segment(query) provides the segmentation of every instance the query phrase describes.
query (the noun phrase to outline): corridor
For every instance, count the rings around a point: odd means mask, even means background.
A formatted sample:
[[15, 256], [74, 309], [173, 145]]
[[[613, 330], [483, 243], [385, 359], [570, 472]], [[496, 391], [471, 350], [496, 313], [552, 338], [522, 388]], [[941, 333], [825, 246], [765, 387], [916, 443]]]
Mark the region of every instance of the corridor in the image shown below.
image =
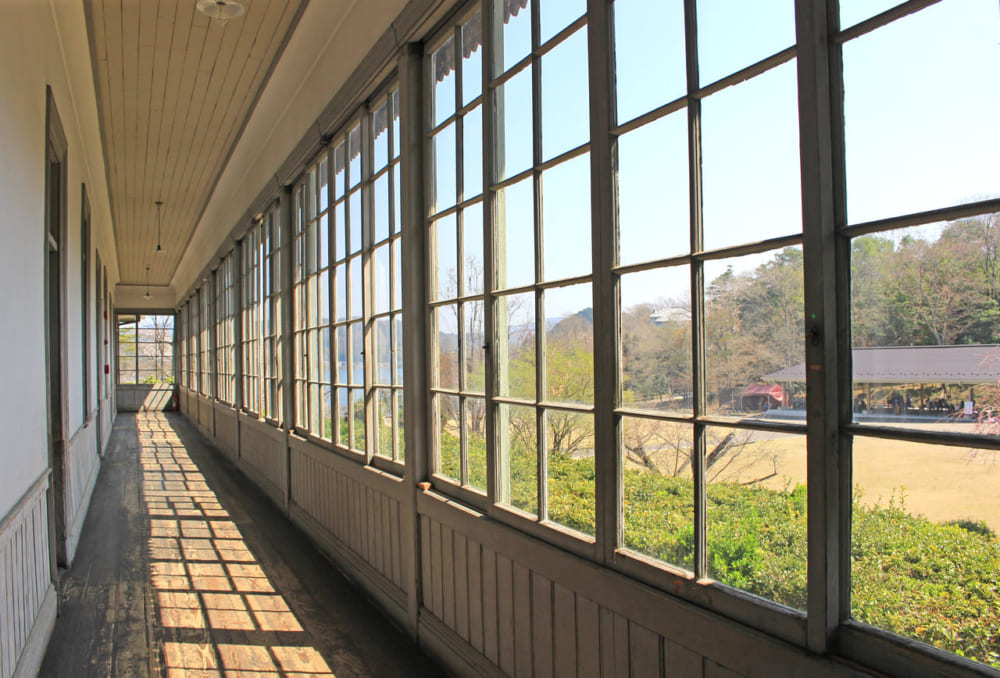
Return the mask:
[[60, 614], [39, 675], [48, 677], [111, 676], [285, 677], [356, 676], [439, 676], [444, 674], [325, 560], [269, 500], [236, 471], [181, 416], [158, 413], [119, 414], [95, 490], [77, 558], [60, 582]]

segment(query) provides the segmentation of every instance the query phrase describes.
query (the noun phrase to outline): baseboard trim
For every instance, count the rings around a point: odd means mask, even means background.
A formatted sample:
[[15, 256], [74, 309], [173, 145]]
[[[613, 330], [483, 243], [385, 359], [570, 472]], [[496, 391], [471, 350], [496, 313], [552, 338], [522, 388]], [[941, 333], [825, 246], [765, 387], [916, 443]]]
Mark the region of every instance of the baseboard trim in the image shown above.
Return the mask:
[[54, 585], [50, 582], [44, 598], [15, 669], [12, 678], [34, 678], [38, 673], [45, 655], [46, 650], [53, 631], [57, 613], [58, 596]]
[[419, 614], [418, 642], [421, 647], [443, 664], [456, 676], [475, 678], [505, 678], [506, 674], [425, 608], [421, 608]]

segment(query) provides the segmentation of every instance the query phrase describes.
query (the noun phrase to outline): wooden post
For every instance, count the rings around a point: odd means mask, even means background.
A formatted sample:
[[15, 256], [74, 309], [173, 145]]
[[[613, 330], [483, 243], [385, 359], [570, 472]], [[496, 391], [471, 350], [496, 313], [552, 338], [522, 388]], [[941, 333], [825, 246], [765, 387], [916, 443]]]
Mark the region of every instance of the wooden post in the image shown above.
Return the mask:
[[401, 539], [403, 550], [401, 554], [408, 609], [408, 631], [413, 638], [417, 637], [422, 596], [420, 516], [417, 509], [417, 496], [429, 477], [428, 461], [431, 448], [428, 367], [428, 295], [425, 217], [424, 146], [423, 52], [420, 44], [404, 44], [399, 57], [401, 140], [401, 220], [403, 291], [403, 312], [405, 335], [403, 360], [406, 378], [403, 387], [405, 401], [404, 420], [406, 481], [409, 487], [407, 498], [401, 508], [408, 520], [403, 521]]

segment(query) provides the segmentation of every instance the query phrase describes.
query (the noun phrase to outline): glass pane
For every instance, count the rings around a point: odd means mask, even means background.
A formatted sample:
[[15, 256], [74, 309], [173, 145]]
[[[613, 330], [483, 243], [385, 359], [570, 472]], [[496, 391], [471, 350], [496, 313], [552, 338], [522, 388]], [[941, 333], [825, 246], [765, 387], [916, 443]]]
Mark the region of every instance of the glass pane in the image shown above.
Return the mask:
[[498, 251], [497, 282], [497, 289], [507, 289], [531, 284], [535, 282], [534, 257], [534, 198], [533, 181], [530, 177], [498, 192], [496, 196], [497, 220], [499, 231], [496, 238]]
[[438, 365], [436, 386], [443, 389], [458, 390], [458, 349], [457, 306], [452, 304], [434, 309], [434, 327], [436, 328]]
[[304, 195], [305, 217], [307, 221], [315, 218], [316, 212], [316, 174], [315, 167], [309, 169], [303, 179], [304, 187]]
[[482, 203], [476, 203], [463, 210], [462, 215], [464, 260], [464, 288], [463, 293], [467, 295], [480, 294], [484, 291], [483, 280], [484, 275], [483, 258], [483, 212]]
[[542, 45], [587, 12], [586, 0], [539, 0], [540, 6], [540, 43]]
[[500, 501], [533, 515], [537, 515], [538, 509], [537, 427], [536, 410], [532, 407], [502, 404], [498, 405], [498, 434], [500, 441], [501, 469], [509, 464], [509, 469], [501, 479], [501, 485], [509, 489], [509, 497], [505, 497]]
[[377, 432], [373, 454], [388, 458], [393, 458], [393, 420], [392, 391], [388, 389], [374, 389], [373, 408], [374, 421], [376, 422]]
[[702, 123], [704, 234], [705, 249], [712, 249], [801, 232], [801, 193], [799, 164], [796, 65], [794, 60], [748, 81], [713, 94], [702, 102]]
[[487, 486], [487, 465], [485, 427], [485, 416], [486, 408], [484, 399], [476, 398], [464, 398], [465, 411], [464, 416], [468, 465], [468, 485], [485, 493]]
[[851, 224], [1000, 196], [1000, 163], [995, 162], [1000, 143], [1000, 127], [996, 123], [996, 111], [1000, 109], [1000, 88], [992, 86], [1000, 69], [1000, 49], [996, 46], [1000, 20], [996, 6], [987, 2], [941, 2], [843, 45], [848, 219]]
[[794, 7], [794, 0], [758, 0], [752, 3], [736, 3], [725, 0], [699, 0], [697, 7], [699, 77], [701, 84], [708, 84], [795, 44], [796, 43]]
[[463, 72], [462, 93], [463, 106], [467, 104], [481, 94], [482, 86], [482, 30], [481, 13], [478, 9], [474, 15], [461, 27], [463, 59], [462, 68]]
[[324, 214], [320, 216], [318, 224], [319, 246], [318, 252], [319, 258], [318, 268], [322, 269], [327, 267], [329, 263], [329, 214]]
[[324, 328], [320, 330], [319, 345], [319, 363], [318, 376], [320, 381], [328, 383], [331, 379], [331, 336], [329, 328]]
[[455, 68], [454, 39], [450, 37], [444, 44], [433, 53], [431, 61], [432, 75], [434, 80], [433, 91], [433, 106], [434, 114], [433, 123], [435, 127], [455, 112]]
[[336, 306], [334, 315], [335, 321], [341, 321], [347, 319], [347, 291], [348, 283], [346, 275], [346, 264], [339, 264], [335, 270], [335, 300]]
[[466, 114], [463, 118], [463, 199], [467, 199], [480, 194], [483, 190], [482, 121], [482, 106], [478, 106]]
[[310, 330], [307, 335], [308, 337], [308, 349], [309, 363], [308, 380], [316, 382], [320, 381], [320, 373], [322, 357], [320, 353], [319, 338], [319, 334], [317, 330]]
[[498, 180], [502, 180], [517, 174], [529, 168], [533, 162], [532, 92], [531, 68], [521, 71], [496, 89], [494, 99], [496, 111], [498, 150], [496, 159]]
[[995, 433], [995, 426], [986, 426], [1000, 406], [995, 391], [1000, 379], [1000, 352], [996, 347], [1000, 317], [1000, 275], [994, 256], [1000, 245], [1000, 213], [858, 237], [852, 241], [851, 282], [851, 322], [853, 354], [853, 418], [860, 423], [952, 430]]
[[690, 253], [689, 175], [688, 157], [687, 110], [682, 110], [641, 127], [619, 138], [618, 206], [619, 218], [619, 263], [625, 265]]
[[[319, 324], [327, 324], [330, 318], [329, 307], [329, 270], [325, 270], [318, 275], [318, 298], [317, 302], [318, 306], [318, 310]], [[233, 342], [230, 336], [229, 343]]]
[[554, 280], [590, 274], [592, 266], [591, 241], [590, 157], [587, 153], [560, 164], [542, 173], [542, 223], [544, 259], [543, 280]]
[[390, 265], [389, 244], [385, 243], [374, 250], [373, 274], [374, 278], [373, 290], [375, 303], [375, 313], [382, 313], [390, 311]]
[[317, 269], [317, 225], [315, 221], [310, 221], [307, 225], [304, 239], [304, 243], [306, 250], [306, 275], [314, 274]]
[[459, 481], [461, 477], [459, 397], [455, 396], [435, 394], [436, 411], [438, 424], [436, 432], [437, 436], [439, 464], [437, 472], [449, 478]]
[[437, 212], [456, 204], [456, 151], [455, 124], [451, 123], [432, 138], [434, 171], [433, 212]]
[[401, 216], [401, 175], [400, 164], [396, 163], [392, 168], [393, 176], [393, 233], [397, 233], [401, 232], [403, 226]]
[[546, 408], [545, 414], [548, 457], [547, 462], [548, 516], [551, 521], [592, 536], [595, 534], [595, 476], [594, 453], [594, 415]]
[[804, 362], [803, 261], [801, 247], [789, 247], [781, 250], [725, 260], [706, 262], [704, 270], [705, 288], [705, 343], [707, 370], [707, 399], [709, 412], [751, 418], [759, 418], [805, 420], [805, 384], [797, 380], [794, 373]]
[[[556, 402], [593, 404], [594, 390], [593, 321], [593, 301], [590, 283], [546, 290], [544, 296], [546, 332], [545, 337], [545, 371], [546, 389], [545, 400]], [[561, 447], [565, 451], [572, 451]]]
[[325, 155], [320, 161], [318, 165], [318, 193], [319, 211], [324, 212], [327, 208], [329, 204], [329, 190], [328, 163], [327, 158]]
[[371, 131], [373, 138], [373, 172], [376, 172], [388, 164], [389, 160], [388, 106], [385, 101], [372, 113], [371, 126]]
[[693, 433], [691, 425], [632, 417], [621, 417], [624, 500], [624, 543], [627, 548], [689, 570], [694, 569], [694, 502], [692, 461]]
[[839, 0], [840, 18], [840, 24], [842, 28], [846, 28], [865, 20], [902, 3], [898, 0]]
[[348, 358], [347, 327], [345, 326], [336, 327], [335, 334], [336, 343], [335, 348], [335, 354], [337, 358], [338, 367], [337, 374], [337, 384], [348, 384]]
[[531, 50], [531, 7], [530, 0], [522, 0], [518, 2], [510, 2], [496, 3], [503, 6], [499, 8], [502, 13], [501, 19], [502, 43], [496, 46], [496, 61], [498, 65], [502, 65], [502, 69], [497, 69], [497, 73], [507, 70], [529, 54]]
[[361, 190], [356, 190], [348, 196], [349, 210], [349, 219], [350, 223], [349, 246], [348, 252], [352, 254], [361, 250], [362, 246], [362, 230], [361, 197]]
[[362, 323], [357, 322], [349, 324], [348, 329], [350, 334], [351, 346], [351, 361], [350, 384], [355, 385], [364, 385], [364, 359], [363, 328]]
[[396, 442], [397, 461], [401, 462], [405, 462], [405, 446], [404, 423], [404, 399], [401, 391], [394, 391], [394, 400], [396, 404], [396, 423], [397, 425], [395, 443]]
[[463, 333], [466, 379], [464, 388], [465, 392], [485, 393], [485, 361], [486, 363], [484, 324], [484, 304], [481, 300], [462, 304], [463, 310], [464, 331]]
[[807, 533], [806, 443], [805, 436], [713, 427], [705, 429], [707, 493], [707, 553], [708, 575], [721, 582], [796, 609], [804, 610], [806, 605]]
[[348, 260], [350, 280], [350, 318], [358, 318], [362, 317], [362, 296], [363, 292], [362, 277], [362, 258], [358, 256]]
[[502, 396], [534, 400], [536, 391], [536, 346], [535, 295], [531, 293], [497, 296], [495, 321], [499, 339], [497, 360], [498, 364], [498, 393]]
[[685, 414], [693, 412], [692, 339], [689, 266], [685, 265], [628, 274], [621, 276], [622, 405], [626, 407]]
[[542, 155], [544, 161], [589, 141], [589, 91], [587, 29], [583, 27], [541, 58], [542, 92]]
[[320, 388], [321, 425], [322, 425], [320, 436], [326, 440], [333, 440], [332, 391], [330, 385], [322, 385]]
[[373, 204], [374, 242], [379, 242], [385, 239], [389, 236], [389, 225], [391, 205], [389, 199], [389, 173], [381, 174], [374, 182], [373, 187]]
[[348, 173], [349, 185], [349, 189], [354, 187], [361, 181], [361, 155], [362, 149], [360, 125], [356, 125], [351, 130], [348, 137], [348, 153], [349, 169]]
[[395, 329], [393, 334], [395, 343], [394, 346], [396, 369], [394, 384], [399, 385], [404, 384], [404, 361], [403, 344], [404, 340], [403, 323], [403, 314], [394, 314]]
[[391, 242], [393, 266], [394, 271], [393, 280], [393, 299], [392, 306], [394, 310], [402, 309], [402, 262], [401, 241], [397, 239]]
[[350, 389], [353, 424], [353, 436], [352, 447], [363, 452], [366, 450], [366, 428], [364, 398], [364, 393], [363, 389]]
[[[997, 667], [996, 622], [998, 595], [994, 584], [1000, 557], [997, 533], [1000, 528], [1000, 454], [996, 451], [853, 436], [853, 492], [851, 613], [860, 621], [958, 653], [973, 660]], [[980, 428], [974, 420], [929, 425], [932, 430], [970, 432]], [[988, 391], [996, 393], [995, 383]]]
[[337, 401], [336, 405], [337, 409], [337, 437], [336, 442], [349, 447], [348, 423], [350, 416], [348, 389], [344, 388], [339, 388], [336, 392]]
[[346, 255], [346, 242], [348, 230], [346, 222], [346, 201], [342, 201], [335, 206], [334, 211], [334, 228], [335, 254], [336, 260], [343, 260]]
[[374, 322], [374, 336], [373, 340], [375, 345], [374, 367], [375, 371], [374, 383], [387, 385], [392, 383], [391, 327], [389, 317], [379, 317]]
[[335, 146], [334, 155], [334, 195], [335, 199], [341, 198], [345, 192], [345, 180], [346, 160], [345, 155], [346, 151], [344, 142], [342, 141]]
[[614, 50], [617, 102], [617, 121], [622, 123], [686, 94], [686, 66], [683, 0], [615, 0], [614, 5]]
[[436, 221], [432, 224], [433, 234], [436, 244], [436, 269], [437, 281], [436, 285], [432, 285], [432, 292], [436, 293], [435, 298], [440, 299], [454, 298], [457, 294], [457, 241], [455, 216], [452, 214]]
[[393, 141], [392, 154], [392, 158], [395, 159], [399, 157], [401, 144], [400, 121], [399, 94], [399, 90], [397, 89], [392, 92], [391, 98], [392, 102], [392, 135]]

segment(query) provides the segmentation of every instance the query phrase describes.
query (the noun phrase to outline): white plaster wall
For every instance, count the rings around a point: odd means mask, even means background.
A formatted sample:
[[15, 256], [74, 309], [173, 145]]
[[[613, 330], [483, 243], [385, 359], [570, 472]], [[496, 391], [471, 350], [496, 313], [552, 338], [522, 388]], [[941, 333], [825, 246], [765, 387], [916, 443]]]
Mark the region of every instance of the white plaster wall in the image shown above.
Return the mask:
[[[64, 438], [69, 439], [83, 426], [80, 239], [81, 184], [86, 182], [91, 211], [91, 242], [109, 271], [109, 285], [117, 281], [118, 273], [83, 6], [79, 0], [7, 0], [0, 4], [0, 161], [0, 200], [4, 206], [0, 229], [4, 237], [0, 255], [0, 314], [0, 352], [9, 357], [0, 368], [0, 378], [7, 388], [0, 390], [0, 427], [6, 439], [0, 450], [0, 516], [6, 514], [48, 464], [44, 349], [44, 213], [46, 85], [51, 86], [68, 144], [67, 171], [67, 270], [65, 274], [64, 321], [68, 380]], [[91, 274], [91, 300], [98, 290]], [[91, 380], [92, 398], [96, 398], [96, 380]], [[91, 334], [92, 347], [97, 335]]]
[[271, 77], [220, 179], [172, 280], [171, 287], [181, 295], [187, 291], [261, 190], [270, 182], [286, 158], [303, 138], [332, 98], [406, 5], [407, 0], [355, 0], [348, 3], [310, 2]]

